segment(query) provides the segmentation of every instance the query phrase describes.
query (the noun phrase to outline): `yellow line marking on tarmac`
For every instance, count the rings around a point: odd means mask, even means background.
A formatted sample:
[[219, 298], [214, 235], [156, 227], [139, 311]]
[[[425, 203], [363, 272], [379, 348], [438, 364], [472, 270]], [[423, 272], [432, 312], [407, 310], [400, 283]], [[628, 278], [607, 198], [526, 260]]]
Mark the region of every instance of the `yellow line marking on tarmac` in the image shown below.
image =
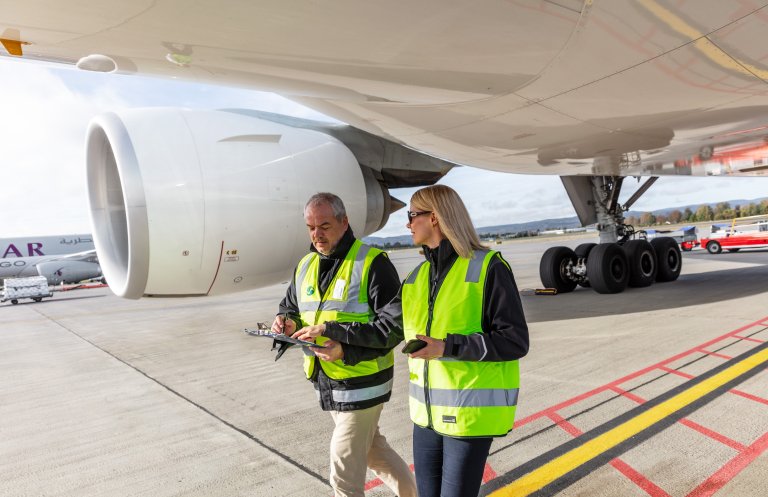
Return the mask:
[[490, 494], [495, 497], [523, 497], [539, 490], [582, 465], [653, 425], [727, 383], [768, 361], [768, 348], [743, 360], [627, 421], [571, 450], [523, 476], [514, 482]]

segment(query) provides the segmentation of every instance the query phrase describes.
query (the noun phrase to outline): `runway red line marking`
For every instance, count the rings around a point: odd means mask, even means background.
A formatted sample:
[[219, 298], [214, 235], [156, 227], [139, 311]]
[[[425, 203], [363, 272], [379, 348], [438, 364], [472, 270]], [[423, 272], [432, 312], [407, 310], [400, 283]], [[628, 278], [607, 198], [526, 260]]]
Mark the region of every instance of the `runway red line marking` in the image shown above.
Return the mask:
[[557, 413], [551, 413], [547, 415], [556, 425], [571, 435], [575, 438], [583, 434], [581, 430]]
[[679, 419], [679, 423], [700, 433], [708, 437], [734, 449], [740, 452], [746, 449], [746, 446], [726, 436], [714, 431], [687, 418]]
[[612, 466], [630, 480], [652, 497], [670, 497], [672, 496], [626, 463], [617, 458], [610, 462], [611, 466]]
[[722, 354], [715, 352], [711, 352], [703, 348], [702, 347], [699, 351], [708, 355], [715, 357], [721, 358], [726, 360], [730, 360], [734, 358], [733, 357]]
[[[729, 338], [761, 343], [765, 341], [739, 335], [754, 326], [768, 326], [768, 318], [763, 318], [753, 322], [647, 367], [547, 408], [516, 421], [517, 428], [544, 417], [574, 437], [579, 437], [583, 432], [560, 415], [558, 411], [604, 392], [613, 391], [640, 404], [646, 400], [621, 388], [620, 385], [654, 371], [661, 371], [689, 379], [697, 376], [671, 368], [669, 364], [695, 353], [701, 353], [729, 360], [733, 358], [724, 354], [708, 351], [706, 348]], [[690, 420], [683, 418], [680, 423], [700, 433], [741, 452], [686, 497], [708, 497], [717, 491], [747, 466], [768, 447], [768, 432], [754, 443], [747, 447], [740, 443]], [[670, 495], [636, 470], [617, 458], [611, 461], [611, 465], [652, 497], [670, 497]], [[732, 390], [728, 392], [768, 405], [768, 400], [737, 390]]]
[[639, 404], [643, 404], [647, 400], [640, 397], [617, 386], [612, 386], [611, 389], [612, 390], [629, 399]]
[[[614, 468], [652, 497], [672, 497], [646, 477], [619, 458], [615, 458], [609, 462]], [[580, 429], [566, 420], [556, 413], [552, 413], [547, 416], [561, 428], [576, 438], [583, 433]]]
[[[363, 490], [367, 491], [374, 488], [384, 484], [382, 480], [378, 477], [374, 479], [367, 482], [366, 483]], [[409, 468], [411, 472], [414, 472], [414, 466], [412, 463], [409, 467]]]
[[497, 474], [491, 467], [487, 462], [486, 464], [483, 472], [482, 479], [482, 483], [486, 483], [491, 480], [495, 479], [497, 476]]
[[[609, 389], [613, 386], [621, 384], [658, 369], [662, 369], [669, 372], [673, 372], [675, 370], [670, 370], [667, 365], [687, 356], [719, 342], [725, 339], [729, 338], [757, 325], [761, 325], [764, 321], [768, 321], [768, 318], [764, 317], [759, 320], [736, 329], [683, 352], [677, 354], [660, 362], [629, 374], [619, 379], [589, 391], [555, 405], [516, 421], [515, 425], [519, 428], [524, 425], [555, 412], [601, 393]], [[677, 372], [676, 374], [685, 374]]]
[[687, 379], [691, 379], [695, 378], [695, 375], [693, 375], [677, 370], [665, 366], [658, 368], [669, 373], [677, 375]]
[[730, 390], [729, 392], [736, 395], [746, 398], [753, 401], [768, 405], [768, 399], [763, 398], [738, 390]]
[[663, 366], [658, 369], [660, 369], [669, 373], [676, 374], [677, 376], [681, 376], [686, 379], [691, 380], [697, 376], [688, 373], [684, 373], [681, 371], [677, 369], [668, 368], [667, 366]]
[[687, 495], [686, 497], [710, 497], [736, 476], [754, 460], [764, 452], [768, 447], [768, 433], [766, 433], [727, 463]]

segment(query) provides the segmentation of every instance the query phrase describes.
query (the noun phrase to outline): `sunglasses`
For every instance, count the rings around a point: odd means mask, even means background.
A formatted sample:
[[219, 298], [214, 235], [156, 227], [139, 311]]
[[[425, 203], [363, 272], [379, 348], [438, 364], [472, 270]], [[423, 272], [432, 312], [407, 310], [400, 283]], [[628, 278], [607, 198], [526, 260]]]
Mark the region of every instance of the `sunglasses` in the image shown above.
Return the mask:
[[429, 214], [433, 211], [407, 211], [408, 220], [408, 224], [410, 224], [413, 218], [425, 214]]

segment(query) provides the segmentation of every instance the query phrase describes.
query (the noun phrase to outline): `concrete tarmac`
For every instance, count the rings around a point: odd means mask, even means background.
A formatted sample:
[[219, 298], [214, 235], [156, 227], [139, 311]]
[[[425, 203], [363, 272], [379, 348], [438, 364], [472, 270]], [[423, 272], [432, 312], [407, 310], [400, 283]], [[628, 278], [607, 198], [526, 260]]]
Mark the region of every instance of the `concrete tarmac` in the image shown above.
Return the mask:
[[[302, 377], [300, 350], [291, 349], [276, 363], [268, 340], [247, 336], [241, 329], [271, 320], [287, 284], [219, 297], [122, 300], [104, 288], [63, 292], [48, 301], [0, 305], [0, 496], [332, 496], [328, 480], [328, 445], [332, 428], [331, 416], [319, 410], [311, 384]], [[765, 356], [768, 331], [768, 250], [712, 255], [699, 251], [684, 254], [684, 269], [679, 281], [604, 296], [584, 288], [556, 296], [534, 296], [529, 290], [539, 287], [538, 266], [542, 251], [555, 244], [574, 246], [592, 239], [579, 237], [520, 240], [493, 246], [510, 262], [521, 290], [531, 337], [531, 351], [521, 362], [521, 390], [515, 431], [493, 443], [482, 494], [587, 496], [768, 496], [768, 377]], [[381, 427], [390, 444], [411, 464], [411, 424], [408, 417], [406, 360], [398, 352], [393, 397], [384, 410]], [[402, 277], [422, 259], [415, 249], [390, 253]], [[394, 495], [370, 475], [366, 496]]]

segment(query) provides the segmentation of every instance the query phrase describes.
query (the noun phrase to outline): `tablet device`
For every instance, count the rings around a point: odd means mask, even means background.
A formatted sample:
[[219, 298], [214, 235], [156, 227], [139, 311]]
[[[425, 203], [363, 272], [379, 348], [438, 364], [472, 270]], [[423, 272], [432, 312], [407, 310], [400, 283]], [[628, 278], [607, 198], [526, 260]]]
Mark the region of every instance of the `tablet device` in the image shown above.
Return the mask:
[[243, 331], [249, 335], [269, 338], [277, 341], [299, 345], [304, 347], [327, 348], [323, 345], [318, 344], [309, 341], [293, 338], [284, 334], [275, 333], [270, 330], [260, 329], [253, 329], [245, 328]]

